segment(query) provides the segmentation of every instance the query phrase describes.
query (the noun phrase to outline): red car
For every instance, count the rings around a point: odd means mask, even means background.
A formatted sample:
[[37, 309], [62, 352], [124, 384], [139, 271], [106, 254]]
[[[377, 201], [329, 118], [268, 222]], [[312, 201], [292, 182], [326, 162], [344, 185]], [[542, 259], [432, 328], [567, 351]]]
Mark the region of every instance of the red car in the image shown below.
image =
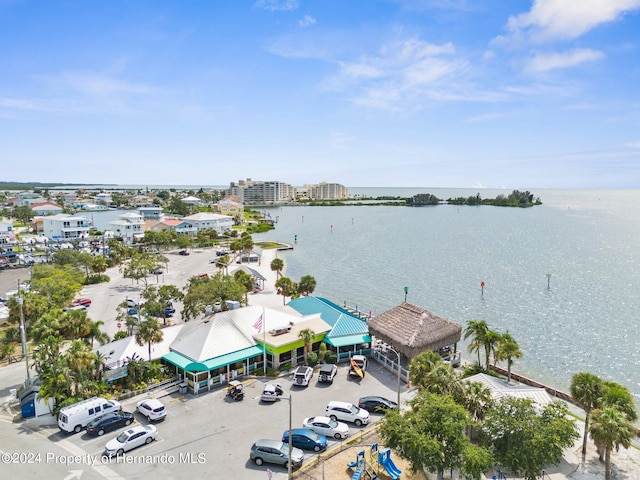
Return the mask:
[[73, 301], [69, 306], [71, 307], [75, 307], [79, 306], [88, 307], [90, 306], [92, 302], [91, 299], [87, 298], [78, 298]]

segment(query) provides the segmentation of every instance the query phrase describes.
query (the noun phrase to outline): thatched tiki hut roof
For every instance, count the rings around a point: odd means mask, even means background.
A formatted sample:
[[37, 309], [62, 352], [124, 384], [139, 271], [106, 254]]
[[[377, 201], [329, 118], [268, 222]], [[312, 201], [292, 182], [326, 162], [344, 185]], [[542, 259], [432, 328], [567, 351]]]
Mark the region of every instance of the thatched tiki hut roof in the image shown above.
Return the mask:
[[419, 307], [403, 302], [403, 303], [367, 321], [370, 333], [382, 341], [394, 346], [395, 349], [410, 359], [422, 352], [428, 350], [437, 351], [441, 348], [457, 343], [461, 339], [462, 327], [451, 321], [433, 314]]

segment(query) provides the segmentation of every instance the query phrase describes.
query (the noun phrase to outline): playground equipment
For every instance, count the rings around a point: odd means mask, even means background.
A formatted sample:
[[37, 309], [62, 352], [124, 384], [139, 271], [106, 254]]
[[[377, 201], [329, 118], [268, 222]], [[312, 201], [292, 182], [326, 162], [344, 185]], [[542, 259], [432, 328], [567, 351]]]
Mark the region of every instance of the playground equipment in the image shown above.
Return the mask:
[[358, 452], [356, 461], [348, 463], [348, 467], [355, 470], [350, 480], [363, 480], [364, 476], [368, 476], [372, 480], [377, 479], [380, 471], [380, 467], [384, 468], [387, 475], [393, 480], [399, 480], [401, 477], [401, 472], [391, 459], [391, 450], [387, 448], [378, 451], [378, 443], [373, 443], [370, 448], [369, 455], [365, 456], [365, 450]]
[[378, 464], [382, 466], [385, 470], [392, 480], [396, 480], [400, 479], [402, 473], [394, 463], [391, 458], [391, 451], [389, 448], [385, 448], [378, 453]]

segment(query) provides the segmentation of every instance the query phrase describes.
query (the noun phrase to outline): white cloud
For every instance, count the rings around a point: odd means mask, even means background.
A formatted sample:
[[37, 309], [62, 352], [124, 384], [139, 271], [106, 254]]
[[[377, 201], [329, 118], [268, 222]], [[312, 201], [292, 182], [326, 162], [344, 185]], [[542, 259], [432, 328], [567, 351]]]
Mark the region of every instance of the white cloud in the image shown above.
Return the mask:
[[455, 47], [452, 43], [433, 44], [414, 38], [392, 43], [381, 48], [378, 54], [364, 56], [354, 61], [339, 62], [341, 69], [338, 76], [330, 83], [336, 88], [354, 87], [358, 94], [351, 98], [355, 103], [373, 108], [395, 110], [411, 106], [415, 100], [428, 98], [435, 99], [452, 98], [458, 96], [448, 91], [451, 85], [467, 67], [467, 62], [455, 56]]
[[511, 33], [511, 37], [519, 37], [524, 35], [535, 41], [542, 41], [558, 39], [572, 39], [578, 37], [602, 24], [611, 22], [620, 19], [623, 15], [640, 8], [640, 0], [536, 0], [529, 12], [510, 17], [508, 23], [508, 28]]
[[310, 26], [316, 23], [316, 19], [313, 17], [309, 15], [305, 15], [300, 21], [299, 19], [298, 25], [303, 28]]
[[293, 10], [298, 8], [298, 0], [259, 0], [255, 3], [255, 7], [267, 10], [274, 11], [284, 11]]
[[66, 72], [61, 74], [53, 76], [42, 76], [41, 78], [47, 81], [52, 85], [58, 86], [90, 95], [99, 96], [105, 96], [117, 94], [144, 94], [161, 93], [160, 89], [146, 85], [126, 82], [107, 76], [98, 74], [75, 72]]
[[560, 53], [541, 54], [534, 57], [528, 61], [525, 67], [526, 71], [532, 73], [539, 73], [557, 69], [573, 67], [585, 62], [595, 61], [604, 57], [603, 53], [592, 49], [577, 49], [566, 52]]

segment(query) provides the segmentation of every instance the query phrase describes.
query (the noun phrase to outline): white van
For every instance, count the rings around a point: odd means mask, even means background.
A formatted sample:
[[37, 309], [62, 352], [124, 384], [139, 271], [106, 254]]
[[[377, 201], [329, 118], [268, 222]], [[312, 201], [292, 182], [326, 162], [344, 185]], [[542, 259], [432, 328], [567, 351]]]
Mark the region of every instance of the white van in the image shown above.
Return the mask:
[[66, 432], [73, 432], [78, 433], [91, 421], [96, 418], [107, 413], [120, 411], [122, 408], [120, 403], [114, 400], [108, 400], [98, 397], [93, 397], [60, 409], [58, 420], [58, 425], [60, 429]]

